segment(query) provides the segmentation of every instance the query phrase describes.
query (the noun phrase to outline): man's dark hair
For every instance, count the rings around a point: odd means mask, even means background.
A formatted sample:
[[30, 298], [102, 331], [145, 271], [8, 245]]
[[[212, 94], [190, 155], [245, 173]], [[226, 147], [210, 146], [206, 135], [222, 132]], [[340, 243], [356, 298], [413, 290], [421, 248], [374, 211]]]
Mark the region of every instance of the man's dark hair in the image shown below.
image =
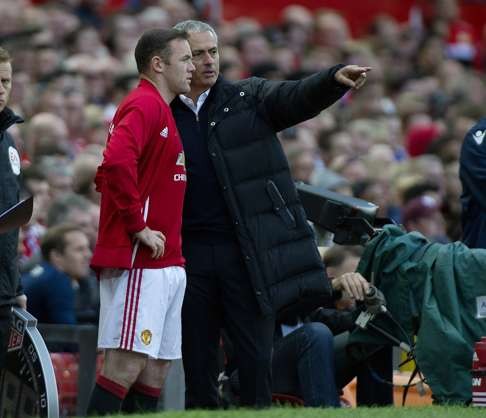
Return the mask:
[[171, 51], [169, 43], [175, 39], [181, 39], [188, 40], [188, 34], [184, 31], [176, 29], [170, 29], [166, 30], [162, 29], [152, 29], [143, 33], [143, 34], [137, 43], [135, 50], [135, 58], [139, 74], [144, 73], [147, 69], [152, 58], [157, 55], [166, 63], [168, 63], [171, 53]]
[[402, 194], [402, 204], [404, 205], [413, 199], [421, 196], [429, 192], [439, 192], [440, 188], [439, 185], [430, 181], [424, 180], [412, 185], [404, 190]]
[[336, 128], [323, 128], [318, 131], [317, 136], [317, 144], [319, 149], [323, 152], [330, 152], [332, 149], [333, 144], [332, 137], [337, 133], [342, 132], [342, 131]]
[[43, 237], [41, 241], [41, 251], [43, 259], [49, 262], [51, 252], [55, 251], [61, 254], [63, 253], [67, 245], [66, 239], [66, 235], [71, 232], [83, 232], [81, 228], [73, 224], [69, 224], [61, 224], [48, 229]]
[[11, 62], [11, 57], [8, 51], [1, 47], [0, 48], [0, 63], [6, 63]]

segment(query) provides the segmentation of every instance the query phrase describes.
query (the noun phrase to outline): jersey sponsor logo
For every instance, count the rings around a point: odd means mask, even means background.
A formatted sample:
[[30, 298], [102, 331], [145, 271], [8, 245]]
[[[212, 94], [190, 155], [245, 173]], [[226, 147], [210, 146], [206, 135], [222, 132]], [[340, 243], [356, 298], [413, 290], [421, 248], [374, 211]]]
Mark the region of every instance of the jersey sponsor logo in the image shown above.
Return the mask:
[[12, 171], [15, 175], [19, 175], [20, 173], [21, 164], [20, 161], [20, 157], [17, 151], [14, 147], [10, 146], [8, 149], [9, 159]]
[[150, 330], [146, 329], [141, 332], [141, 340], [144, 345], [149, 345], [151, 342], [152, 338], [152, 334]]
[[183, 181], [183, 182], [187, 181], [187, 177], [186, 174], [175, 173], [173, 178], [174, 182], [178, 182]]
[[472, 135], [473, 137], [473, 138], [478, 145], [482, 145], [480, 144], [482, 143], [486, 133], [486, 130], [482, 131], [478, 130]]
[[185, 155], [183, 151], [179, 153], [177, 158], [176, 165], [185, 167]]
[[167, 126], [160, 132], [160, 136], [164, 137], [162, 138], [167, 138], [169, 134], [169, 131]]

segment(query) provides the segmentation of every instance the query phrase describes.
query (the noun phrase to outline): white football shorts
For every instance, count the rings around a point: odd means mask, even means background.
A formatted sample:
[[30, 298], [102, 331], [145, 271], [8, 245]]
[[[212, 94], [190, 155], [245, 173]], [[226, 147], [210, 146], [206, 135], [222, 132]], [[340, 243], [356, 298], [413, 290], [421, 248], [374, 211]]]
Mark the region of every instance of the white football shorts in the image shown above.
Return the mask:
[[181, 267], [175, 266], [159, 269], [138, 269], [122, 270], [106, 269], [102, 271], [100, 279], [100, 315], [98, 337], [98, 347], [104, 349], [108, 348], [128, 350], [146, 354], [151, 358], [171, 360], [181, 358], [181, 311], [186, 283], [186, 277], [185, 270]]

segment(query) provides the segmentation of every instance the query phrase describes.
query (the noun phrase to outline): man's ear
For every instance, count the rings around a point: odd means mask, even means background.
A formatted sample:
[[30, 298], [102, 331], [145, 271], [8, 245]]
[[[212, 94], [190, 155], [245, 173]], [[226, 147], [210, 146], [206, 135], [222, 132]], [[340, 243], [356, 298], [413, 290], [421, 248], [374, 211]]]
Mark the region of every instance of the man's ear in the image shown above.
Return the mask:
[[49, 262], [57, 268], [61, 267], [63, 262], [63, 254], [58, 251], [54, 249], [50, 252], [49, 257]]
[[158, 74], [163, 73], [164, 73], [166, 65], [163, 60], [158, 56], [156, 55], [151, 58], [150, 64], [152, 71], [153, 71]]

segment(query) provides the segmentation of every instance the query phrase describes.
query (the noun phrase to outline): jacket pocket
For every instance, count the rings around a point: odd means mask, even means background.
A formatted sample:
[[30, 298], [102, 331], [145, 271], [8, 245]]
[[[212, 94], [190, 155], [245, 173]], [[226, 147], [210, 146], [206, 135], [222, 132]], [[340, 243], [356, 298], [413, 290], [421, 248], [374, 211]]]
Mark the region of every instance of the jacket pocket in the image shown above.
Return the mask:
[[289, 229], [296, 228], [296, 223], [295, 218], [291, 212], [288, 208], [285, 201], [282, 196], [275, 183], [271, 180], [267, 180], [266, 187], [267, 192], [272, 202], [274, 211], [282, 220]]

